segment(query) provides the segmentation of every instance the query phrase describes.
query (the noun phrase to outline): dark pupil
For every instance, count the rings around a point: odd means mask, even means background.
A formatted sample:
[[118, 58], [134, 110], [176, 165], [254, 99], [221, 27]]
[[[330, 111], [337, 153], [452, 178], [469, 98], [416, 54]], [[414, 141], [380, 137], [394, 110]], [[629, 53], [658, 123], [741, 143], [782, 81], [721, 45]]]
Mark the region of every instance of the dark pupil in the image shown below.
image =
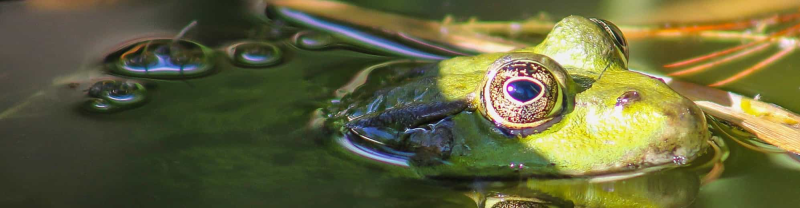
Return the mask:
[[511, 82], [507, 85], [506, 90], [510, 96], [517, 100], [521, 102], [525, 102], [529, 101], [533, 99], [541, 92], [542, 88], [539, 84], [529, 81], [525, 80], [519, 80]]

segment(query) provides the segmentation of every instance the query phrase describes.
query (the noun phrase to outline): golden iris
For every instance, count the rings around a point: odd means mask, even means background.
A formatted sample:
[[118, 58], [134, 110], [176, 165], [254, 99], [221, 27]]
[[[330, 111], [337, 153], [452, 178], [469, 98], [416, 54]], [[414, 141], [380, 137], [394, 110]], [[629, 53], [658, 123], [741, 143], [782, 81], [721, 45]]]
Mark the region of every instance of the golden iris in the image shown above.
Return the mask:
[[565, 72], [555, 61], [543, 55], [535, 54], [513, 54], [501, 58], [491, 65], [480, 93], [484, 115], [499, 127], [511, 130], [539, 127], [551, 121], [561, 113], [569, 102], [565, 102], [566, 97], [565, 88], [568, 78]]

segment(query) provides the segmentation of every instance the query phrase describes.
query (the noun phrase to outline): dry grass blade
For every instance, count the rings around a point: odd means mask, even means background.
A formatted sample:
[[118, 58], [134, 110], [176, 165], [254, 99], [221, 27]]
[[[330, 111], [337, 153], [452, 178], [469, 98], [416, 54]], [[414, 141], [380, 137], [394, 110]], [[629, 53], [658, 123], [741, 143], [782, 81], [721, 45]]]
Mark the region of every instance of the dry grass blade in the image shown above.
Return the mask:
[[712, 102], [704, 101], [695, 101], [696, 104], [702, 108], [704, 112], [716, 117], [736, 124], [744, 128], [758, 137], [759, 139], [788, 151], [796, 153], [800, 153], [800, 129], [791, 127], [785, 124], [758, 117], [741, 112], [736, 111], [732, 109]]
[[800, 116], [773, 104], [763, 102], [718, 89], [677, 80], [667, 80], [669, 86], [681, 94], [691, 99], [706, 113], [716, 118], [730, 122], [740, 126], [764, 141], [785, 150], [797, 153], [800, 152]]

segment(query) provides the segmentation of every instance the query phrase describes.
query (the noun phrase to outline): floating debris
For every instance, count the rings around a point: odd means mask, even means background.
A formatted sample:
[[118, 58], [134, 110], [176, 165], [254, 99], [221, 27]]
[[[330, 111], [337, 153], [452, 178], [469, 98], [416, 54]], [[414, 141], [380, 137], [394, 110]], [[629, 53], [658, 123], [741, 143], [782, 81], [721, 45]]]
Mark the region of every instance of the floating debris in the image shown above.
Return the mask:
[[105, 60], [108, 70], [112, 73], [125, 76], [162, 79], [180, 79], [200, 77], [208, 74], [212, 72], [213, 64], [213, 50], [198, 43], [186, 40], [160, 39], [153, 39], [138, 42], [111, 54]]
[[248, 67], [263, 67], [272, 66], [280, 63], [283, 58], [283, 54], [280, 48], [273, 44], [266, 42], [248, 42], [235, 43], [228, 48], [227, 53], [236, 66], [237, 65]]
[[128, 81], [121, 81], [110, 80], [97, 82], [88, 89], [88, 96], [92, 98], [85, 102], [84, 107], [87, 111], [101, 113], [106, 113], [117, 112], [122, 110], [134, 108], [140, 106], [146, 102], [146, 89], [141, 84]]

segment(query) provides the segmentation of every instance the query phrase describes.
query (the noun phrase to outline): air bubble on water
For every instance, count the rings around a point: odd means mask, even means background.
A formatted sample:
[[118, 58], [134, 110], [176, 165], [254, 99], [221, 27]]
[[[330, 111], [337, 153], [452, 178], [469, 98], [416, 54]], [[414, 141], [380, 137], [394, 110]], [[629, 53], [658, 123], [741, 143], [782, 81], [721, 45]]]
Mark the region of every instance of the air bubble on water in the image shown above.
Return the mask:
[[94, 84], [89, 88], [87, 94], [91, 98], [84, 103], [84, 109], [85, 109], [91, 112], [106, 113], [115, 112], [122, 110], [134, 108], [140, 106], [145, 103], [147, 99], [146, 90], [141, 84], [135, 82], [127, 81], [108, 80], [106, 81], [101, 81]]
[[102, 99], [97, 98], [93, 98], [93, 99], [88, 100], [85, 105], [86, 109], [91, 111], [94, 112], [108, 112], [112, 111], [112, 108], [110, 104], [106, 101]]
[[310, 31], [303, 31], [294, 35], [292, 39], [295, 46], [303, 49], [312, 50], [317, 50], [329, 48], [337, 43], [333, 37], [328, 34]]
[[273, 44], [266, 42], [241, 42], [229, 46], [227, 52], [230, 59], [237, 65], [248, 67], [264, 67], [276, 65], [281, 62], [283, 58], [283, 54], [280, 48]]
[[164, 79], [181, 79], [197, 77], [209, 74], [212, 70], [213, 66], [213, 50], [198, 43], [186, 40], [178, 39], [152, 39], [148, 40], [140, 41], [108, 55], [105, 60], [108, 69], [111, 73], [124, 76], [149, 78]]

